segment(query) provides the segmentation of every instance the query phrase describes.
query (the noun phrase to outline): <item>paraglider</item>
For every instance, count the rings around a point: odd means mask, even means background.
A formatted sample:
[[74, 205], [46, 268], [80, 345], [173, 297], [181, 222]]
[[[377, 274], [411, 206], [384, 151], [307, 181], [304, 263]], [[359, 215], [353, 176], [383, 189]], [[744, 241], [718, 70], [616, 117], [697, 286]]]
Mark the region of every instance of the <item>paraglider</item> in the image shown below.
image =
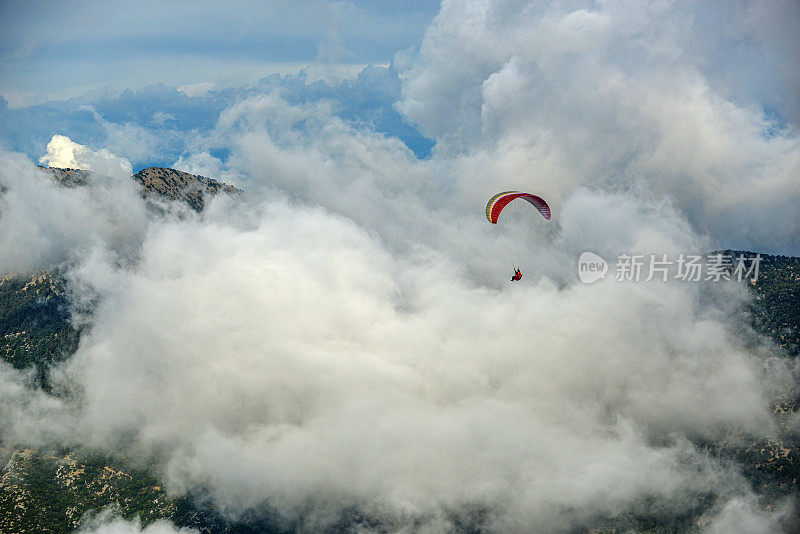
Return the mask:
[[[530, 243], [530, 235], [534, 222], [538, 217], [536, 211], [547, 220], [551, 220], [551, 212], [547, 203], [540, 197], [529, 193], [517, 191], [507, 191], [494, 195], [488, 202], [486, 208], [486, 217], [491, 224], [498, 225], [498, 236], [501, 242], [506, 257], [514, 269], [514, 274], [511, 279], [512, 282], [521, 280], [522, 276], [520, 267], [523, 262]], [[536, 207], [535, 211], [531, 206]]]

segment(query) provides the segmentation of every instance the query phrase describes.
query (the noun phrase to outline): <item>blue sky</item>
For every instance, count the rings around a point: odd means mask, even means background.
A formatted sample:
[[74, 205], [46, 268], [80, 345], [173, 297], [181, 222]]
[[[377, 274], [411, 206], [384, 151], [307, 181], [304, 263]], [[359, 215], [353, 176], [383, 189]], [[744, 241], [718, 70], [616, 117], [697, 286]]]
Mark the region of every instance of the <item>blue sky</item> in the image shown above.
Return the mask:
[[418, 44], [426, 27], [438, 10], [438, 2], [426, 1], [402, 2], [402, 9], [392, 2], [337, 2], [317, 1], [235, 2], [229, 5], [215, 2], [35, 2], [3, 2], [0, 44], [0, 93], [14, 106], [37, 103], [58, 98], [78, 96], [89, 90], [105, 87], [116, 89], [137, 89], [156, 81], [175, 86], [200, 82], [212, 82], [221, 87], [251, 84], [267, 74], [296, 72], [310, 64], [351, 71], [366, 64], [389, 64], [397, 51]]
[[204, 134], [213, 129], [221, 112], [241, 98], [267, 91], [277, 91], [291, 103], [298, 104], [324, 100], [332, 102], [337, 115], [349, 121], [401, 139], [419, 157], [427, 157], [434, 143], [403, 119], [393, 105], [400, 97], [400, 81], [394, 68], [368, 65], [355, 76], [338, 81], [310, 80], [304, 71], [294, 74], [265, 76], [250, 88], [215, 89], [201, 95], [189, 96], [184, 92], [164, 84], [151, 84], [140, 89], [91, 93], [83, 96], [13, 109], [0, 101], [0, 138], [12, 148], [27, 154], [35, 160], [42, 154], [53, 133], [65, 135], [78, 142], [95, 147], [106, 146], [111, 129], [128, 127], [140, 129], [157, 138], [157, 146], [139, 153], [121, 150], [131, 161], [135, 169], [151, 166], [170, 166], [186, 151], [193, 134]]
[[105, 141], [109, 124], [132, 124], [163, 135], [157, 152], [128, 156], [136, 168], [151, 165], [171, 165], [185, 150], [185, 139], [169, 132], [208, 132], [224, 108], [253, 91], [277, 88], [295, 104], [324, 98], [336, 101], [339, 115], [349, 120], [372, 125], [378, 131], [400, 137], [419, 157], [426, 157], [433, 144], [402, 119], [392, 105], [400, 96], [400, 82], [394, 69], [389, 68], [396, 52], [418, 46], [424, 31], [438, 10], [437, 1], [404, 2], [402, 9], [395, 2], [241, 2], [222, 8], [218, 3], [174, 2], [166, 5], [156, 2], [50, 2], [3, 3], [0, 45], [0, 140], [36, 160], [55, 131], [94, 147]]

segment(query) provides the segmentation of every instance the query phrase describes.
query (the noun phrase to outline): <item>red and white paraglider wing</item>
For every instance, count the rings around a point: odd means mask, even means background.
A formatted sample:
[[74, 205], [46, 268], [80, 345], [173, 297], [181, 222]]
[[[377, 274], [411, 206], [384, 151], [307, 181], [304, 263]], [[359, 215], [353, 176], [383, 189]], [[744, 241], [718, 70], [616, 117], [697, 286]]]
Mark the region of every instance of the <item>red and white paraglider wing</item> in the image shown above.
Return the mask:
[[490, 223], [496, 224], [503, 209], [512, 201], [516, 199], [523, 199], [534, 205], [544, 218], [548, 220], [552, 217], [549, 206], [542, 198], [532, 194], [516, 191], [506, 191], [493, 196], [489, 201], [486, 207], [486, 216]]

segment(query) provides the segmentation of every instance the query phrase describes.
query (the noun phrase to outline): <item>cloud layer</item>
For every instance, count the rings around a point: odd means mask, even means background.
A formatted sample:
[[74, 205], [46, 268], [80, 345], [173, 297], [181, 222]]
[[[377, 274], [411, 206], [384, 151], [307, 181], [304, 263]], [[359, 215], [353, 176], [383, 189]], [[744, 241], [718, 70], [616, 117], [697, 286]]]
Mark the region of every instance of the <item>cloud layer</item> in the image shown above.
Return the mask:
[[44, 159], [49, 162], [67, 164], [71, 167], [98, 171], [87, 187], [67, 188], [59, 186], [46, 172], [38, 169], [24, 156], [0, 150], [0, 184], [6, 191], [0, 195], [0, 273], [29, 273], [80, 257], [96, 244], [116, 250], [134, 250], [147, 228], [146, 208], [141, 199], [135, 183], [130, 178], [130, 164], [105, 150], [94, 152], [61, 136], [54, 136], [49, 153]]
[[[91, 331], [65, 373], [80, 384], [84, 403], [77, 422], [89, 445], [158, 457], [172, 491], [208, 486], [217, 505], [233, 513], [268, 502], [289, 520], [305, 516], [311, 505], [311, 523], [328, 521], [353, 505], [391, 524], [410, 518], [441, 527], [457, 516], [485, 508], [487, 525], [498, 530], [560, 530], [618, 510], [646, 494], [679, 509], [707, 489], [721, 496], [746, 490], [744, 485], [678, 436], [719, 440], [731, 426], [765, 437], [773, 431], [767, 397], [773, 384], [729, 330], [729, 314], [696, 286], [606, 283], [560, 289], [550, 280], [496, 292], [453, 277], [459, 266], [431, 251], [415, 259], [394, 255], [355, 223], [322, 210], [273, 201], [258, 216], [230, 226], [228, 213], [212, 214], [204, 223], [163, 226], [148, 236], [137, 267], [120, 271], [96, 256], [73, 274], [80, 280], [90, 280], [102, 297]], [[659, 234], [660, 215], [653, 215], [630, 238]], [[571, 216], [603, 220], [602, 214], [584, 206]], [[735, 287], [722, 291], [735, 310]]]
[[[404, 83], [401, 108], [421, 129], [422, 133], [437, 140], [439, 152], [465, 154], [462, 170], [468, 182], [478, 181], [498, 189], [519, 187], [520, 182], [557, 200], [577, 185], [607, 180], [620, 184], [631, 178], [645, 180], [656, 193], [672, 196], [696, 228], [735, 248], [756, 248], [799, 253], [800, 219], [797, 180], [800, 175], [800, 147], [796, 111], [787, 98], [785, 107], [773, 107], [781, 117], [777, 121], [764, 111], [768, 90], [754, 95], [752, 85], [722, 84], [722, 78], [746, 82], [732, 72], [739, 64], [714, 64], [714, 76], [708, 73], [710, 58], [737, 53], [731, 48], [708, 50], [705, 33], [728, 32], [719, 44], [747, 39], [752, 28], [746, 24], [712, 27], [713, 21], [740, 13], [741, 6], [733, 3], [708, 15], [702, 7], [675, 2], [636, 4], [616, 1], [600, 5], [555, 3], [544, 5], [497, 2], [446, 2], [425, 37], [418, 55], [399, 65]], [[782, 89], [795, 95], [800, 69], [788, 51], [797, 45], [797, 33], [786, 31], [789, 47], [783, 51], [790, 80]], [[746, 6], [766, 17], [766, 3], [753, 1]], [[755, 38], [752, 55], [770, 46]], [[800, 16], [787, 2], [786, 9], [796, 22]], [[780, 10], [768, 18], [779, 27]]]
[[[63, 402], [26, 387], [24, 375], [6, 370], [0, 377], [8, 414], [0, 429], [5, 444], [65, 443], [148, 462], [174, 494], [202, 489], [220, 511], [233, 514], [270, 509], [289, 524], [319, 531], [356, 509], [366, 523], [393, 529], [444, 531], [469, 523], [497, 531], [561, 532], [586, 528], [649, 502], [669, 514], [693, 509], [701, 495], [713, 501], [703, 523], [710, 532], [776, 529], [786, 510], [765, 513], [737, 468], [707, 455], [695, 443], [732, 437], [731, 429], [759, 438], [776, 434], [769, 399], [794, 379], [789, 369], [762, 359], [768, 348], [745, 346], [746, 324], [739, 311], [748, 293], [735, 284], [665, 282], [579, 284], [574, 263], [585, 249], [610, 259], [621, 253], [700, 253], [721, 245], [793, 252], [800, 244], [796, 174], [800, 151], [791, 106], [775, 101], [781, 120], [770, 118], [726, 72], [708, 69], [708, 50], [695, 49], [702, 26], [699, 12], [682, 4], [607, 3], [598, 6], [445, 2], [418, 51], [398, 54], [395, 67], [403, 83], [398, 108], [437, 144], [430, 159], [420, 160], [398, 137], [374, 126], [389, 115], [370, 112], [369, 79], [383, 84], [378, 102], [393, 90], [393, 77], [376, 69], [338, 92], [297, 79], [267, 80], [246, 94], [231, 95], [211, 127], [185, 136], [178, 167], [232, 181], [247, 191], [245, 198], [216, 197], [201, 215], [163, 216], [149, 211], [127, 181], [102, 181], [70, 191], [53, 186], [19, 154], [3, 152], [0, 271], [33, 270], [68, 260], [70, 287], [76, 302], [98, 302], [76, 355], [54, 372], [53, 381], [74, 394]], [[481, 210], [491, 193], [510, 188], [534, 190], [552, 202], [554, 221], [537, 221], [524, 282], [512, 285]], [[147, 131], [130, 128], [108, 136], [112, 152], [87, 148], [54, 136], [46, 161], [120, 165], [117, 153], [149, 152]], [[360, 121], [342, 112], [346, 88], [361, 90]], [[156, 121], [165, 126], [178, 116], [165, 111]]]

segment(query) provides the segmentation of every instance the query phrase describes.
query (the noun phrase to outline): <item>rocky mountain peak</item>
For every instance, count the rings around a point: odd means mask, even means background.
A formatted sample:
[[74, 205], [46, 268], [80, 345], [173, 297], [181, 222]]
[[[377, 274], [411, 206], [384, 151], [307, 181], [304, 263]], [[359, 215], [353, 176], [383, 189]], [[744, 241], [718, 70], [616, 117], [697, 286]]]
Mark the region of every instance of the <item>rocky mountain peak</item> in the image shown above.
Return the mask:
[[186, 202], [196, 211], [201, 211], [204, 206], [204, 195], [215, 195], [222, 191], [229, 193], [241, 193], [239, 189], [231, 185], [225, 184], [214, 179], [192, 174], [170, 168], [150, 167], [139, 171], [133, 175], [133, 179], [140, 183], [144, 191], [151, 194], [156, 194], [172, 200], [182, 200]]
[[[185, 201], [195, 211], [203, 211], [205, 195], [215, 195], [222, 191], [228, 193], [241, 193], [240, 189], [213, 179], [169, 168], [155, 167], [150, 167], [140, 170], [131, 177], [142, 186], [142, 192], [144, 196], [154, 195], [173, 200]], [[74, 187], [86, 185], [95, 173], [86, 170], [37, 166], [41, 170], [45, 171], [59, 184], [66, 187]]]

